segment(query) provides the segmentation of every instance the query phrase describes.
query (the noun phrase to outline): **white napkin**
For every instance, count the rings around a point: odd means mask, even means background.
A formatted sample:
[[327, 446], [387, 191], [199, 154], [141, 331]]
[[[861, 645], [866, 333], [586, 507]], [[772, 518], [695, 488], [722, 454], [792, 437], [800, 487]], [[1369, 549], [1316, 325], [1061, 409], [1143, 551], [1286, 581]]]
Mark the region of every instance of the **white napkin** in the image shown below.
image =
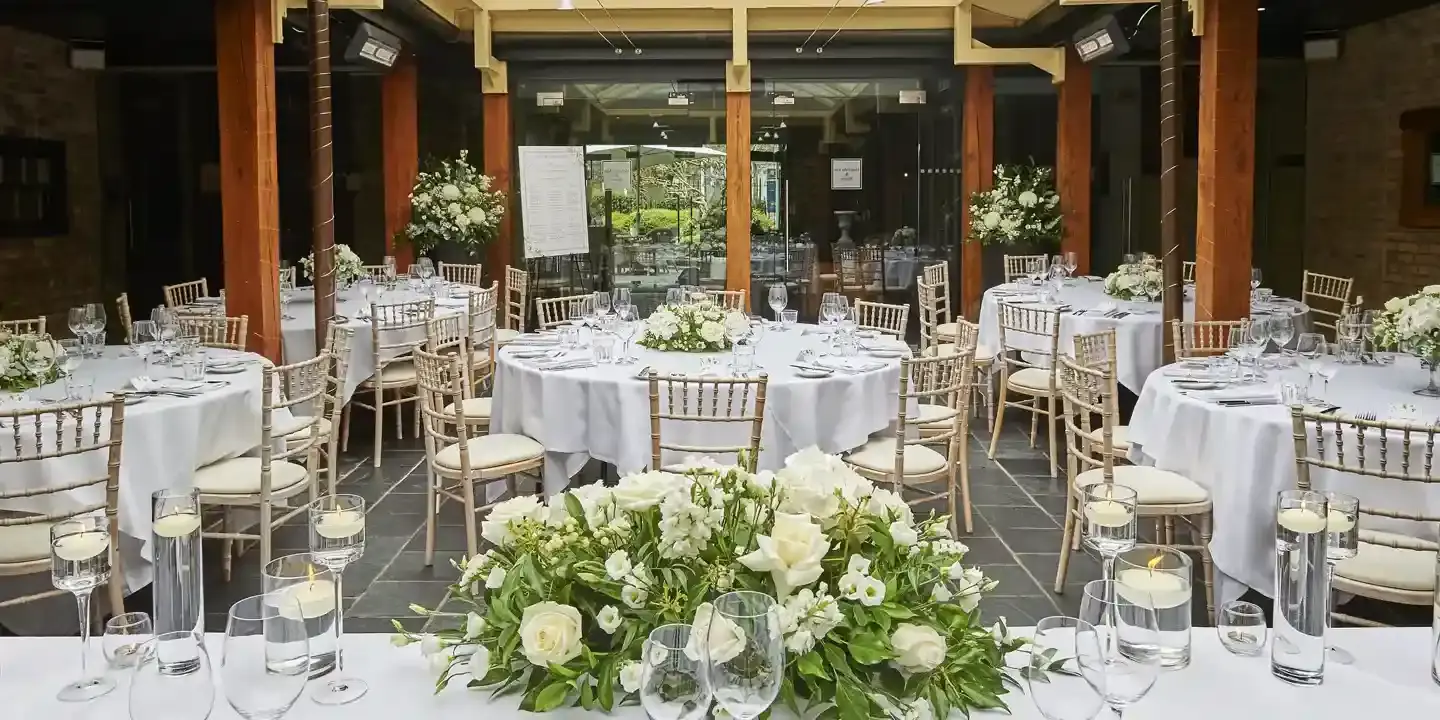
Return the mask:
[[138, 392], [177, 391], [186, 392], [198, 390], [202, 387], [204, 383], [193, 381], [188, 381], [172, 378], [153, 379], [147, 376], [141, 376], [130, 379], [129, 384], [132, 389]]
[[879, 340], [862, 341], [858, 344], [860, 348], [867, 351], [902, 351], [909, 347], [902, 342], [892, 339], [881, 339]]
[[435, 301], [435, 305], [442, 307], [468, 307], [468, 300], [461, 298], [440, 298]]
[[824, 368], [854, 373], [867, 372], [884, 368], [886, 363], [858, 358], [823, 357], [819, 359], [816, 364]]
[[1280, 398], [1278, 390], [1273, 386], [1264, 386], [1262, 387], [1246, 387], [1207, 391], [1198, 391], [1191, 394], [1196, 397], [1211, 402], [1244, 402], [1254, 404], [1280, 404]]
[[596, 362], [591, 358], [575, 358], [571, 359], [563, 359], [539, 363], [535, 364], [537, 368], [544, 371], [567, 370], [594, 367]]
[[1012, 303], [1031, 303], [1040, 301], [1040, 295], [1033, 293], [1015, 293], [1000, 296], [1005, 302]]
[[519, 345], [554, 345], [559, 343], [558, 336], [548, 335], [544, 335], [525, 334], [516, 337], [506, 344]]

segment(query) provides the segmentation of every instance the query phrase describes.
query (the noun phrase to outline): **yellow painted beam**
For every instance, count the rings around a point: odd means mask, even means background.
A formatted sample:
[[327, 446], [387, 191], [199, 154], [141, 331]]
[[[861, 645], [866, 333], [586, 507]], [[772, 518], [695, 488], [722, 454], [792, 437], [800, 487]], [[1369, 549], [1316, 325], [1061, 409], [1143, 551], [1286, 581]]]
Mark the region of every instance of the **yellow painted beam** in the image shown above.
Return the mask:
[[[329, 9], [334, 10], [344, 9], [349, 10], [384, 10], [384, 0], [329, 0]], [[288, 9], [306, 9], [308, 0], [285, 0], [285, 4]]]
[[1050, 74], [1054, 83], [1063, 82], [1065, 73], [1064, 48], [994, 48], [973, 39], [973, 26], [972, 7], [968, 1], [954, 7], [954, 65], [1032, 65]]
[[732, 56], [731, 63], [735, 66], [748, 66], [748, 8], [742, 5], [736, 5], [732, 10]]
[[1203, 35], [1205, 12], [1205, 0], [1187, 0], [1192, 19], [1192, 35], [1199, 36]]
[[474, 60], [475, 67], [482, 70], [490, 68], [493, 60], [491, 18], [489, 10], [481, 9], [473, 13], [473, 23], [472, 32]]

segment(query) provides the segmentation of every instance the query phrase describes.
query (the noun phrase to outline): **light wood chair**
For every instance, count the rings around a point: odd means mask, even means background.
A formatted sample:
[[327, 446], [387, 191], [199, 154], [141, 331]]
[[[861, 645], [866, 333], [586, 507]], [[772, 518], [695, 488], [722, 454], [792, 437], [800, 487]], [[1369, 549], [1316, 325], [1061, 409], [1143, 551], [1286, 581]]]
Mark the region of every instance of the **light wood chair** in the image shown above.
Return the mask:
[[513, 434], [475, 434], [475, 425], [465, 413], [464, 404], [468, 391], [468, 378], [459, 356], [426, 352], [417, 348], [414, 358], [419, 380], [427, 462], [431, 480], [427, 483], [426, 566], [433, 564], [438, 513], [446, 500], [460, 502], [464, 507], [467, 553], [472, 558], [479, 550], [476, 514], [492, 507], [495, 503], [477, 502], [475, 484], [486, 486], [492, 482], [505, 480], [510, 495], [514, 496], [513, 474], [544, 470], [544, 448], [540, 443], [526, 436]]
[[839, 290], [843, 294], [865, 298], [874, 298], [882, 296], [884, 292], [883, 271], [883, 250], [876, 248], [859, 248], [838, 253], [835, 264]]
[[[342, 450], [348, 450], [351, 409], [357, 406], [372, 411], [375, 417], [373, 467], [381, 467], [382, 455], [384, 408], [394, 407], [397, 440], [403, 439], [403, 407], [408, 404], [418, 404], [418, 399], [414, 391], [417, 385], [416, 369], [408, 354], [422, 343], [424, 339], [410, 339], [422, 332], [434, 313], [434, 300], [427, 300], [371, 306], [371, 328], [373, 351], [371, 361], [373, 374], [357, 388], [357, 397], [344, 408], [342, 442]], [[373, 404], [365, 404], [357, 398], [364, 390], [373, 393]], [[418, 434], [420, 421], [418, 413], [414, 424]], [[385, 399], [387, 393], [392, 395], [392, 399]]]
[[[1386, 507], [1369, 501], [1368, 489], [1410, 497], [1439, 480], [1432, 461], [1440, 426], [1395, 420], [1363, 420], [1345, 414], [1319, 412], [1291, 406], [1298, 489], [1313, 490], [1311, 468], [1346, 474], [1355, 479], [1359, 502], [1359, 547], [1355, 557], [1336, 563], [1332, 588], [1339, 592], [1397, 604], [1428, 606], [1434, 601], [1436, 556], [1440, 546], [1426, 538], [1440, 517], [1415, 505], [1405, 508]], [[1331, 610], [1335, 619], [1362, 626], [1384, 626], [1380, 623]], [[1414, 489], [1399, 487], [1414, 483]]]
[[743, 312], [749, 312], [746, 303], [746, 290], [709, 290], [705, 291], [711, 302], [721, 308]]
[[[64, 461], [71, 470], [86, 466], [89, 461], [81, 456], [104, 457], [106, 472], [98, 477], [80, 477], [78, 472], [61, 477], [51, 477], [49, 482], [37, 487], [27, 487], [22, 483], [12, 483], [0, 488], [0, 503], [12, 508], [15, 504], [49, 503], [51, 498], [64, 496], [57, 504], [67, 510], [51, 513], [0, 511], [0, 578], [51, 573], [52, 565], [50, 529], [59, 522], [76, 517], [102, 512], [108, 523], [111, 574], [107, 588], [108, 605], [113, 614], [124, 614], [124, 581], [117, 514], [125, 405], [121, 396], [109, 400], [55, 404], [42, 407], [0, 411], [0, 434], [15, 451], [0, 455], [0, 477], [16, 474], [25, 463], [52, 462], [67, 456], [74, 461]], [[57, 589], [0, 601], [1, 609], [66, 593]]]
[[594, 300], [594, 295], [589, 293], [551, 298], [537, 298], [535, 302], [538, 322], [541, 329], [550, 329], [568, 323], [572, 304], [579, 303], [583, 307], [593, 306]]
[[[668, 450], [699, 455], [735, 454], [739, 463], [746, 464], [753, 472], [758, 461], [763, 426], [768, 375], [764, 372], [753, 378], [672, 375], [662, 376], [652, 370], [648, 375], [651, 418], [652, 469], [675, 471], [683, 469], [682, 464], [662, 465], [662, 451]], [[745, 444], [690, 445], [663, 441], [662, 430], [666, 422], [677, 423], [714, 423], [719, 431], [727, 426], [750, 425], [750, 441]]]
[[525, 331], [529, 272], [507, 265], [504, 291], [503, 325], [496, 330], [495, 341], [497, 346], [503, 346]]
[[[1076, 335], [1072, 338], [1074, 359], [1083, 367], [1104, 372], [1110, 383], [1106, 398], [1112, 403], [1111, 412], [1113, 418], [1120, 418], [1118, 406], [1119, 390], [1117, 375], [1117, 331], [1112, 328], [1102, 332]], [[1123, 459], [1130, 449], [1130, 441], [1128, 437], [1128, 425], [1115, 425], [1111, 439], [1112, 446]], [[1089, 440], [1094, 443], [1101, 443], [1100, 429], [1096, 428]]]
[[1230, 338], [1232, 330], [1247, 330], [1249, 322], [1247, 318], [1233, 321], [1189, 321], [1173, 320], [1171, 327], [1176, 359], [1185, 359], [1207, 357], [1225, 354], [1230, 348]]
[[42, 315], [34, 318], [0, 321], [0, 332], [9, 335], [22, 335], [26, 334], [41, 335], [46, 334], [46, 317]]
[[1329, 340], [1336, 340], [1336, 323], [1341, 316], [1341, 311], [1349, 302], [1354, 279], [1320, 274], [1305, 270], [1303, 276], [1303, 290], [1302, 301], [1308, 306], [1312, 325], [1330, 330]]
[[1182, 261], [1182, 282], [1188, 283], [1195, 282], [1196, 261]]
[[[344, 389], [350, 358], [350, 352], [354, 331], [332, 322], [328, 326], [324, 354], [330, 358], [324, 401], [324, 414], [319, 423], [319, 430], [323, 446], [320, 450], [320, 455], [325, 464], [328, 494], [334, 496], [338, 482], [338, 449], [341, 421], [340, 415], [344, 406]], [[308, 418], [293, 417], [288, 421], [278, 425], [275, 435], [284, 439], [287, 445], [304, 442], [308, 435]]]
[[177, 324], [177, 336], [198, 336], [203, 347], [244, 351], [248, 324], [248, 316], [231, 317], [179, 314]]
[[1003, 276], [1006, 283], [1013, 282], [1016, 278], [1026, 276], [1035, 272], [1034, 267], [1038, 262], [1041, 271], [1045, 270], [1049, 257], [1043, 254], [1037, 255], [1008, 255], [1004, 255]]
[[[262, 568], [272, 557], [272, 528], [308, 511], [308, 502], [290, 499], [307, 494], [309, 501], [318, 497], [318, 466], [327, 379], [333, 361], [322, 353], [308, 360], [284, 366], [264, 365], [261, 398], [261, 424], [257, 456], [234, 457], [203, 466], [194, 473], [193, 484], [199, 490], [201, 506], [218, 506], [226, 517], [221, 527], [202, 529], [202, 538], [223, 539], [222, 576], [229, 581], [236, 540], [258, 542]], [[287, 411], [299, 424], [286, 423], [283, 427], [293, 436], [298, 432], [298, 440], [288, 439], [277, 447], [275, 430], [278, 411]], [[255, 531], [238, 530], [243, 524], [234, 514], [241, 509], [258, 509], [258, 524]]]
[[939, 343], [954, 342], [956, 330], [952, 315], [950, 298], [952, 285], [951, 284], [948, 260], [934, 265], [926, 266], [922, 269], [922, 275], [917, 278], [917, 293], [921, 281], [932, 288], [935, 306], [935, 340]]
[[[1049, 443], [1049, 464], [1052, 477], [1058, 477], [1057, 444], [1054, 423], [1059, 395], [1056, 385], [1055, 360], [1058, 355], [1060, 310], [1024, 306], [1001, 302], [997, 306], [1000, 348], [998, 363], [1000, 368], [999, 395], [988, 457], [993, 460], [1003, 431], [1003, 417], [1007, 406], [1031, 412], [1030, 444], [1034, 448], [1040, 416], [1045, 416]], [[1008, 396], [1012, 391], [1025, 396], [1025, 400], [1011, 401]], [[1031, 342], [1040, 341], [1044, 350], [1025, 344], [1027, 339]], [[1045, 400], [1045, 408], [1040, 407], [1041, 400]]]
[[[432, 354], [456, 357], [460, 359], [461, 373], [464, 377], [466, 389], [460, 401], [463, 405], [463, 415], [472, 426], [478, 428], [488, 428], [491, 416], [492, 399], [488, 397], [476, 397], [473, 392], [476, 385], [474, 374], [478, 364], [482, 370], [489, 369], [477, 362], [475, 345], [469, 331], [470, 319], [465, 315], [448, 315], [432, 319], [427, 325], [425, 350]], [[443, 414], [457, 415], [453, 402], [442, 409]]]
[[490, 287], [475, 291], [470, 294], [467, 309], [468, 330], [473, 359], [472, 384], [478, 398], [482, 392], [492, 389], [495, 372], [495, 354], [498, 348], [497, 337], [497, 304], [499, 292], [498, 283], [492, 282]]
[[166, 306], [173, 309], [188, 305], [194, 302], [197, 298], [209, 296], [207, 279], [202, 278], [198, 280], [163, 287]]
[[121, 293], [116, 302], [119, 319], [125, 342], [128, 345], [131, 341], [131, 333], [133, 322], [131, 311], [128, 299], [128, 293]]
[[447, 282], [476, 286], [481, 284], [482, 264], [458, 264], [439, 262], [437, 266], [438, 275]]
[[279, 282], [283, 284], [287, 283], [292, 286], [296, 285], [297, 269], [295, 266], [289, 266], [279, 268], [278, 278]]
[[[920, 356], [933, 355], [942, 356], [954, 354], [963, 337], [974, 335], [978, 338], [978, 325], [961, 319], [945, 324], [940, 323], [942, 305], [938, 298], [941, 288], [930, 284], [921, 276], [917, 281], [920, 316]], [[993, 428], [994, 414], [994, 400], [993, 351], [978, 346], [974, 349], [972, 362], [976, 376], [970, 392], [982, 395], [986, 423]], [[978, 411], [982, 404], [973, 403], [973, 398], [970, 405], [972, 412]], [[948, 326], [948, 335], [941, 335], [941, 328]]]
[[[1113, 380], [1107, 371], [1085, 367], [1070, 357], [1058, 358], [1067, 451], [1067, 506], [1054, 591], [1059, 594], [1064, 592], [1071, 552], [1081, 544], [1080, 507], [1084, 489], [1099, 483], [1123, 485], [1134, 490], [1137, 497], [1137, 517], [1162, 519], [1167, 530], [1166, 544], [1176, 549], [1200, 554], [1204, 573], [1207, 614], [1214, 619], [1214, 571], [1208, 547], [1211, 535], [1212, 506], [1209, 494], [1202, 486], [1179, 474], [1144, 466], [1114, 464], [1115, 399], [1112, 394]], [[1173, 538], [1173, 525], [1175, 518], [1184, 521], [1198, 537], [1192, 544], [1177, 544]], [[1100, 416], [1100, 428], [1093, 428], [1091, 418]], [[1098, 446], [1092, 439], [1098, 433], [1100, 440]], [[1429, 571], [1434, 575], [1433, 560]]]
[[[914, 505], [942, 499], [947, 501], [951, 531], [958, 529], [962, 518], [966, 533], [973, 531], [967, 467], [969, 405], [974, 374], [973, 359], [974, 337], [967, 337], [955, 354], [902, 359], [899, 386], [898, 435], [889, 437], [874, 437], [844, 459], [861, 475], [878, 482], [890, 482], [903, 499], [907, 487], [921, 492], [921, 496], [907, 499], [907, 504]], [[932, 491], [919, 486], [944, 481], [943, 491]], [[956, 505], [956, 470], [960, 476], [960, 507]]]
[[873, 330], [904, 339], [908, 326], [908, 317], [910, 308], [909, 304], [889, 304], [856, 299], [852, 304], [857, 327], [863, 330]]
[[[391, 281], [387, 273], [388, 266], [383, 264], [377, 265], [361, 265], [361, 277], [368, 277], [373, 283], [380, 284], [384, 284]], [[399, 272], [397, 267], [396, 272]]]

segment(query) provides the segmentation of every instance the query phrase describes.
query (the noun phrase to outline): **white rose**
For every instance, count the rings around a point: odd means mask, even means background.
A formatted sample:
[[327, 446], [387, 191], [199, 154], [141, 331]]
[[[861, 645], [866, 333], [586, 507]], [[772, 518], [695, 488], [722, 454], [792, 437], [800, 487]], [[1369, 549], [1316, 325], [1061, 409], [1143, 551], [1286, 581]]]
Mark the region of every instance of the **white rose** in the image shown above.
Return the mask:
[[621, 623], [621, 617], [617, 608], [612, 605], [608, 605], [600, 610], [596, 617], [597, 624], [606, 634], [613, 634]]
[[532, 664], [543, 667], [553, 664], [564, 664], [581, 653], [582, 628], [580, 612], [574, 607], [547, 601], [530, 605], [524, 609], [519, 629], [523, 653]]
[[858, 601], [863, 605], [869, 607], [875, 607], [881, 605], [884, 601], [886, 594], [886, 588], [885, 583], [875, 578], [866, 578], [859, 588], [859, 594]]
[[723, 339], [725, 334], [724, 328], [720, 323], [712, 321], [706, 321], [701, 324], [699, 330], [699, 335], [707, 342], [712, 343], [716, 343]]
[[467, 216], [471, 223], [478, 225], [483, 225], [486, 223], [487, 219], [485, 212], [480, 207], [476, 207], [469, 210]]
[[456, 200], [461, 197], [461, 193], [459, 189], [456, 185], [446, 183], [441, 189], [441, 195], [447, 200]]
[[983, 222], [986, 228], [991, 229], [997, 228], [1001, 223], [1002, 218], [999, 212], [995, 211], [990, 211], [983, 216]]
[[446, 209], [451, 217], [463, 217], [463, 208], [457, 203], [450, 203]]
[[902, 521], [895, 521], [890, 524], [889, 529], [890, 535], [897, 545], [904, 547], [908, 547], [914, 545], [918, 540], [918, 535], [915, 529]]
[[609, 578], [616, 581], [621, 581], [631, 572], [631, 565], [627, 550], [617, 550], [608, 557], [605, 562], [606, 573]]
[[821, 527], [804, 515], [777, 513], [769, 536], [761, 535], [756, 538], [757, 550], [738, 559], [740, 563], [750, 569], [759, 572], [770, 571], [776, 584], [778, 597], [784, 598], [791, 590], [808, 585], [818, 579], [822, 573], [821, 562], [828, 550], [829, 543]]
[[467, 614], [465, 635], [466, 639], [473, 639], [478, 638], [485, 628], [487, 623], [483, 617], [473, 612]]
[[653, 471], [624, 476], [611, 492], [617, 506], [625, 510], [634, 511], [643, 511], [658, 505], [662, 499], [673, 491], [682, 487], [686, 480], [681, 476], [666, 472]]
[[947, 649], [945, 639], [935, 630], [928, 626], [905, 623], [901, 623], [891, 635], [891, 645], [896, 654], [894, 662], [901, 670], [911, 673], [920, 673], [932, 671], [943, 662]]
[[469, 226], [470, 222], [469, 218], [463, 214], [459, 214], [455, 216], [454, 221], [457, 227], [461, 228], [465, 228]]
[[502, 502], [492, 508], [481, 525], [481, 536], [499, 547], [507, 547], [513, 540], [513, 534], [511, 530], [511, 523], [529, 520], [544, 522], [548, 511], [535, 496], [524, 495]]
[[[693, 629], [684, 650], [687, 656], [693, 661], [699, 661], [702, 657], [700, 645], [706, 642], [711, 661], [724, 664], [741, 653], [746, 645], [745, 633], [734, 621], [715, 613], [712, 603], [706, 602], [697, 607], [696, 613], [691, 624]], [[708, 629], [707, 635], [700, 635], [699, 631]]]
[[1038, 201], [1037, 195], [1033, 192], [1028, 190], [1021, 192], [1017, 199], [1019, 204], [1024, 207], [1032, 207], [1036, 205]]
[[490, 651], [482, 645], [476, 648], [467, 661], [467, 670], [476, 680], [484, 678], [489, 671], [490, 667]]
[[503, 586], [507, 573], [504, 568], [497, 566], [491, 570], [486, 579], [485, 584], [486, 588], [491, 589], [497, 589]]
[[621, 668], [619, 674], [619, 680], [622, 687], [627, 693], [634, 693], [638, 692], [641, 686], [642, 678], [642, 663], [635, 661], [631, 661], [624, 664]]
[[621, 597], [622, 601], [628, 606], [634, 609], [639, 609], [643, 608], [648, 597], [648, 592], [642, 588], [632, 585], [627, 585], [622, 588]]

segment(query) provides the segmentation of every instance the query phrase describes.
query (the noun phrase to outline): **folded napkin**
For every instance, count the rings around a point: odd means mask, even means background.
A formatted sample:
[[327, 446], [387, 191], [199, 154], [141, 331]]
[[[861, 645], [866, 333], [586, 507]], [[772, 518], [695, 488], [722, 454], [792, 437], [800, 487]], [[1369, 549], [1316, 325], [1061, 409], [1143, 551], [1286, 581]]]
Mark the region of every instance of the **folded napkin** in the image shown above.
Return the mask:
[[854, 373], [868, 372], [886, 367], [886, 363], [867, 359], [857, 358], [824, 357], [817, 360], [816, 364], [823, 368]]
[[1000, 298], [1009, 303], [1025, 303], [1038, 302], [1040, 299], [1039, 295], [1034, 293], [1012, 293], [999, 295]]
[[867, 351], [902, 351], [908, 349], [907, 345], [900, 341], [891, 339], [862, 341], [858, 344], [860, 348]]
[[532, 345], [554, 345], [559, 343], [559, 336], [547, 336], [526, 334], [518, 336], [506, 344]]
[[1191, 394], [1195, 397], [1210, 402], [1237, 402], [1261, 405], [1270, 404], [1280, 404], [1280, 398], [1278, 390], [1273, 386], [1265, 386], [1261, 387], [1246, 387], [1207, 391], [1198, 391]]
[[543, 371], [548, 371], [567, 370], [594, 367], [596, 364], [592, 358], [574, 358], [572, 359], [562, 359], [545, 362], [537, 363], [535, 367]]
[[133, 377], [129, 382], [130, 388], [138, 392], [156, 392], [163, 391], [192, 392], [202, 388], [205, 383], [194, 381], [188, 381], [172, 378], [153, 379], [147, 376]]
[[468, 307], [468, 300], [461, 298], [440, 298], [435, 301], [436, 306], [443, 307]]

